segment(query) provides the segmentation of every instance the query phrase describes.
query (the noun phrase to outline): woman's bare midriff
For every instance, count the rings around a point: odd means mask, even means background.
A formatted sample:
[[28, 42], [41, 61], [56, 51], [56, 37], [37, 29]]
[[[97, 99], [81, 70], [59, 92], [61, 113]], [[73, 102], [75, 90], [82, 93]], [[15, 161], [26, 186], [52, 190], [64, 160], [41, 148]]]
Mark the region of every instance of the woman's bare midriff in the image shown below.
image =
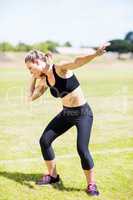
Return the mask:
[[[80, 106], [86, 103], [86, 100], [83, 93], [81, 88], [79, 84], [79, 86], [71, 92], [67, 94], [67, 95], [62, 98], [61, 97], [62, 103], [63, 105], [69, 107], [75, 107]], [[62, 71], [56, 67], [56, 72], [58, 75], [59, 76], [63, 78], [68, 78], [73, 75], [72, 74], [71, 70], [70, 69], [67, 73], [63, 71]], [[52, 72], [51, 82], [54, 82], [54, 84], [53, 85], [55, 84], [55, 79], [53, 74]], [[54, 78], [54, 81], [53, 80]]]
[[75, 107], [80, 106], [86, 103], [86, 100], [84, 96], [80, 86], [77, 87], [77, 88], [72, 91], [72, 92], [68, 94], [64, 97], [62, 99], [62, 103], [64, 106], [71, 107]]

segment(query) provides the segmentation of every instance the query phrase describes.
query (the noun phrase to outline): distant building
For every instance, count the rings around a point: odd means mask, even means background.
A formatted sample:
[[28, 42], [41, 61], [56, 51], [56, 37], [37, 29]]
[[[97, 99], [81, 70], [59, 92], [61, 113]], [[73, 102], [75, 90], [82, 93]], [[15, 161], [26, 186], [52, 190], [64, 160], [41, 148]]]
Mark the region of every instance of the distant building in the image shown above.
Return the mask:
[[96, 51], [92, 48], [81, 48], [67, 47], [56, 47], [56, 51], [61, 54], [92, 54]]

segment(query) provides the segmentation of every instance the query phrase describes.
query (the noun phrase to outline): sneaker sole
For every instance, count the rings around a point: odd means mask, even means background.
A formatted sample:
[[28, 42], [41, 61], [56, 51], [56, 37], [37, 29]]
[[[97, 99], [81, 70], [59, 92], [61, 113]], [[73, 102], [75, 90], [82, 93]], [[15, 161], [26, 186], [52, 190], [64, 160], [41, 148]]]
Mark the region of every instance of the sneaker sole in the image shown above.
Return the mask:
[[49, 187], [51, 187], [53, 185], [61, 184], [61, 181], [57, 182], [49, 184], [40, 184], [40, 185], [35, 183], [36, 186]]

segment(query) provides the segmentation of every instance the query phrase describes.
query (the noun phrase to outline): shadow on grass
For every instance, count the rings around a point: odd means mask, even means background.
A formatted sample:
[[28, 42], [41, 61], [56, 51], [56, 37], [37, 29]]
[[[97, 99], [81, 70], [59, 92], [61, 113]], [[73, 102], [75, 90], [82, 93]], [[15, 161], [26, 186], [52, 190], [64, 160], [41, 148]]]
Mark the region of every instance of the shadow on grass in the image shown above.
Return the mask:
[[[30, 187], [28, 188], [35, 189], [35, 186], [39, 187], [43, 187], [41, 186], [39, 186], [35, 185], [35, 183], [38, 179], [42, 177], [42, 174], [28, 174], [17, 172], [10, 172], [2, 171], [1, 173], [0, 171], [0, 176], [2, 176], [6, 178], [10, 179], [19, 183], [22, 185], [24, 185]], [[50, 186], [56, 189], [63, 191], [69, 191], [67, 192], [71, 191], [69, 192], [74, 191], [84, 191], [84, 189], [71, 187], [65, 187], [62, 180], [61, 179], [60, 183], [56, 183], [51, 185]], [[30, 182], [34, 182], [34, 184], [32, 183]]]

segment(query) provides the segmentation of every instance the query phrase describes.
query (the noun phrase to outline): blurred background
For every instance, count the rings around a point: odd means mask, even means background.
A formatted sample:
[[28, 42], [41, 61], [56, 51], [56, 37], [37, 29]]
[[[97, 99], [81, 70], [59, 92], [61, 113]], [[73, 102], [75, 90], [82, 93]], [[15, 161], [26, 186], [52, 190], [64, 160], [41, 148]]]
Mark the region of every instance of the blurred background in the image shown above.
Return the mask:
[[132, 169], [133, 163], [133, 58], [133, 0], [113, 0], [109, 1], [101, 0], [25, 0], [21, 1], [13, 0], [0, 1], [0, 113], [0, 200], [35, 200], [39, 199], [54, 200], [85, 200], [89, 198], [85, 192], [86, 184], [83, 173], [80, 166], [80, 161], [76, 151], [76, 130], [74, 126], [53, 143], [58, 163], [57, 168], [63, 180], [63, 185], [49, 188], [42, 188], [36, 187], [34, 182], [46, 171], [46, 166], [43, 165], [39, 144], [39, 139], [44, 129], [50, 120], [62, 109], [61, 100], [51, 96], [48, 89], [42, 97], [31, 103], [27, 102], [27, 93], [29, 86], [30, 74], [26, 68], [24, 58], [27, 52], [32, 49], [37, 49], [44, 52], [51, 51], [53, 54], [53, 62], [57, 63], [64, 60], [73, 60], [76, 56], [81, 55], [92, 54], [96, 48], [105, 42], [110, 41], [112, 45], [107, 48], [107, 53], [102, 56], [95, 59], [81, 68], [76, 69], [74, 72], [79, 80], [84, 94], [94, 113], [94, 120], [90, 144], [90, 148], [94, 158], [97, 184], [101, 192], [99, 200], [129, 200], [133, 199], [133, 173]]
[[39, 1], [33, 0], [23, 0], [22, 2], [15, 0], [6, 0], [0, 2], [0, 22], [1, 26], [0, 37], [0, 51], [4, 52], [7, 51], [21, 52], [30, 50], [32, 48], [38, 48], [44, 51], [50, 50], [53, 51], [58, 52], [58, 47], [62, 47], [59, 52], [72, 52], [72, 50], [64, 50], [65, 47], [70, 47], [74, 48], [73, 52], [77, 53], [75, 48], [90, 48], [98, 46], [104, 42], [108, 41], [112, 41], [112, 47], [109, 49], [112, 51], [123, 53], [133, 52], [133, 46], [132, 48], [133, 38], [133, 31], [132, 22], [133, 18], [132, 5], [132, 0], [119, 0], [117, 1], [113, 0], [108, 2], [104, 0], [99, 1], [97, 0], [92, 1], [86, 0], [80, 1], [82, 0], [65, 1], [67, 0], [37, 0]]

